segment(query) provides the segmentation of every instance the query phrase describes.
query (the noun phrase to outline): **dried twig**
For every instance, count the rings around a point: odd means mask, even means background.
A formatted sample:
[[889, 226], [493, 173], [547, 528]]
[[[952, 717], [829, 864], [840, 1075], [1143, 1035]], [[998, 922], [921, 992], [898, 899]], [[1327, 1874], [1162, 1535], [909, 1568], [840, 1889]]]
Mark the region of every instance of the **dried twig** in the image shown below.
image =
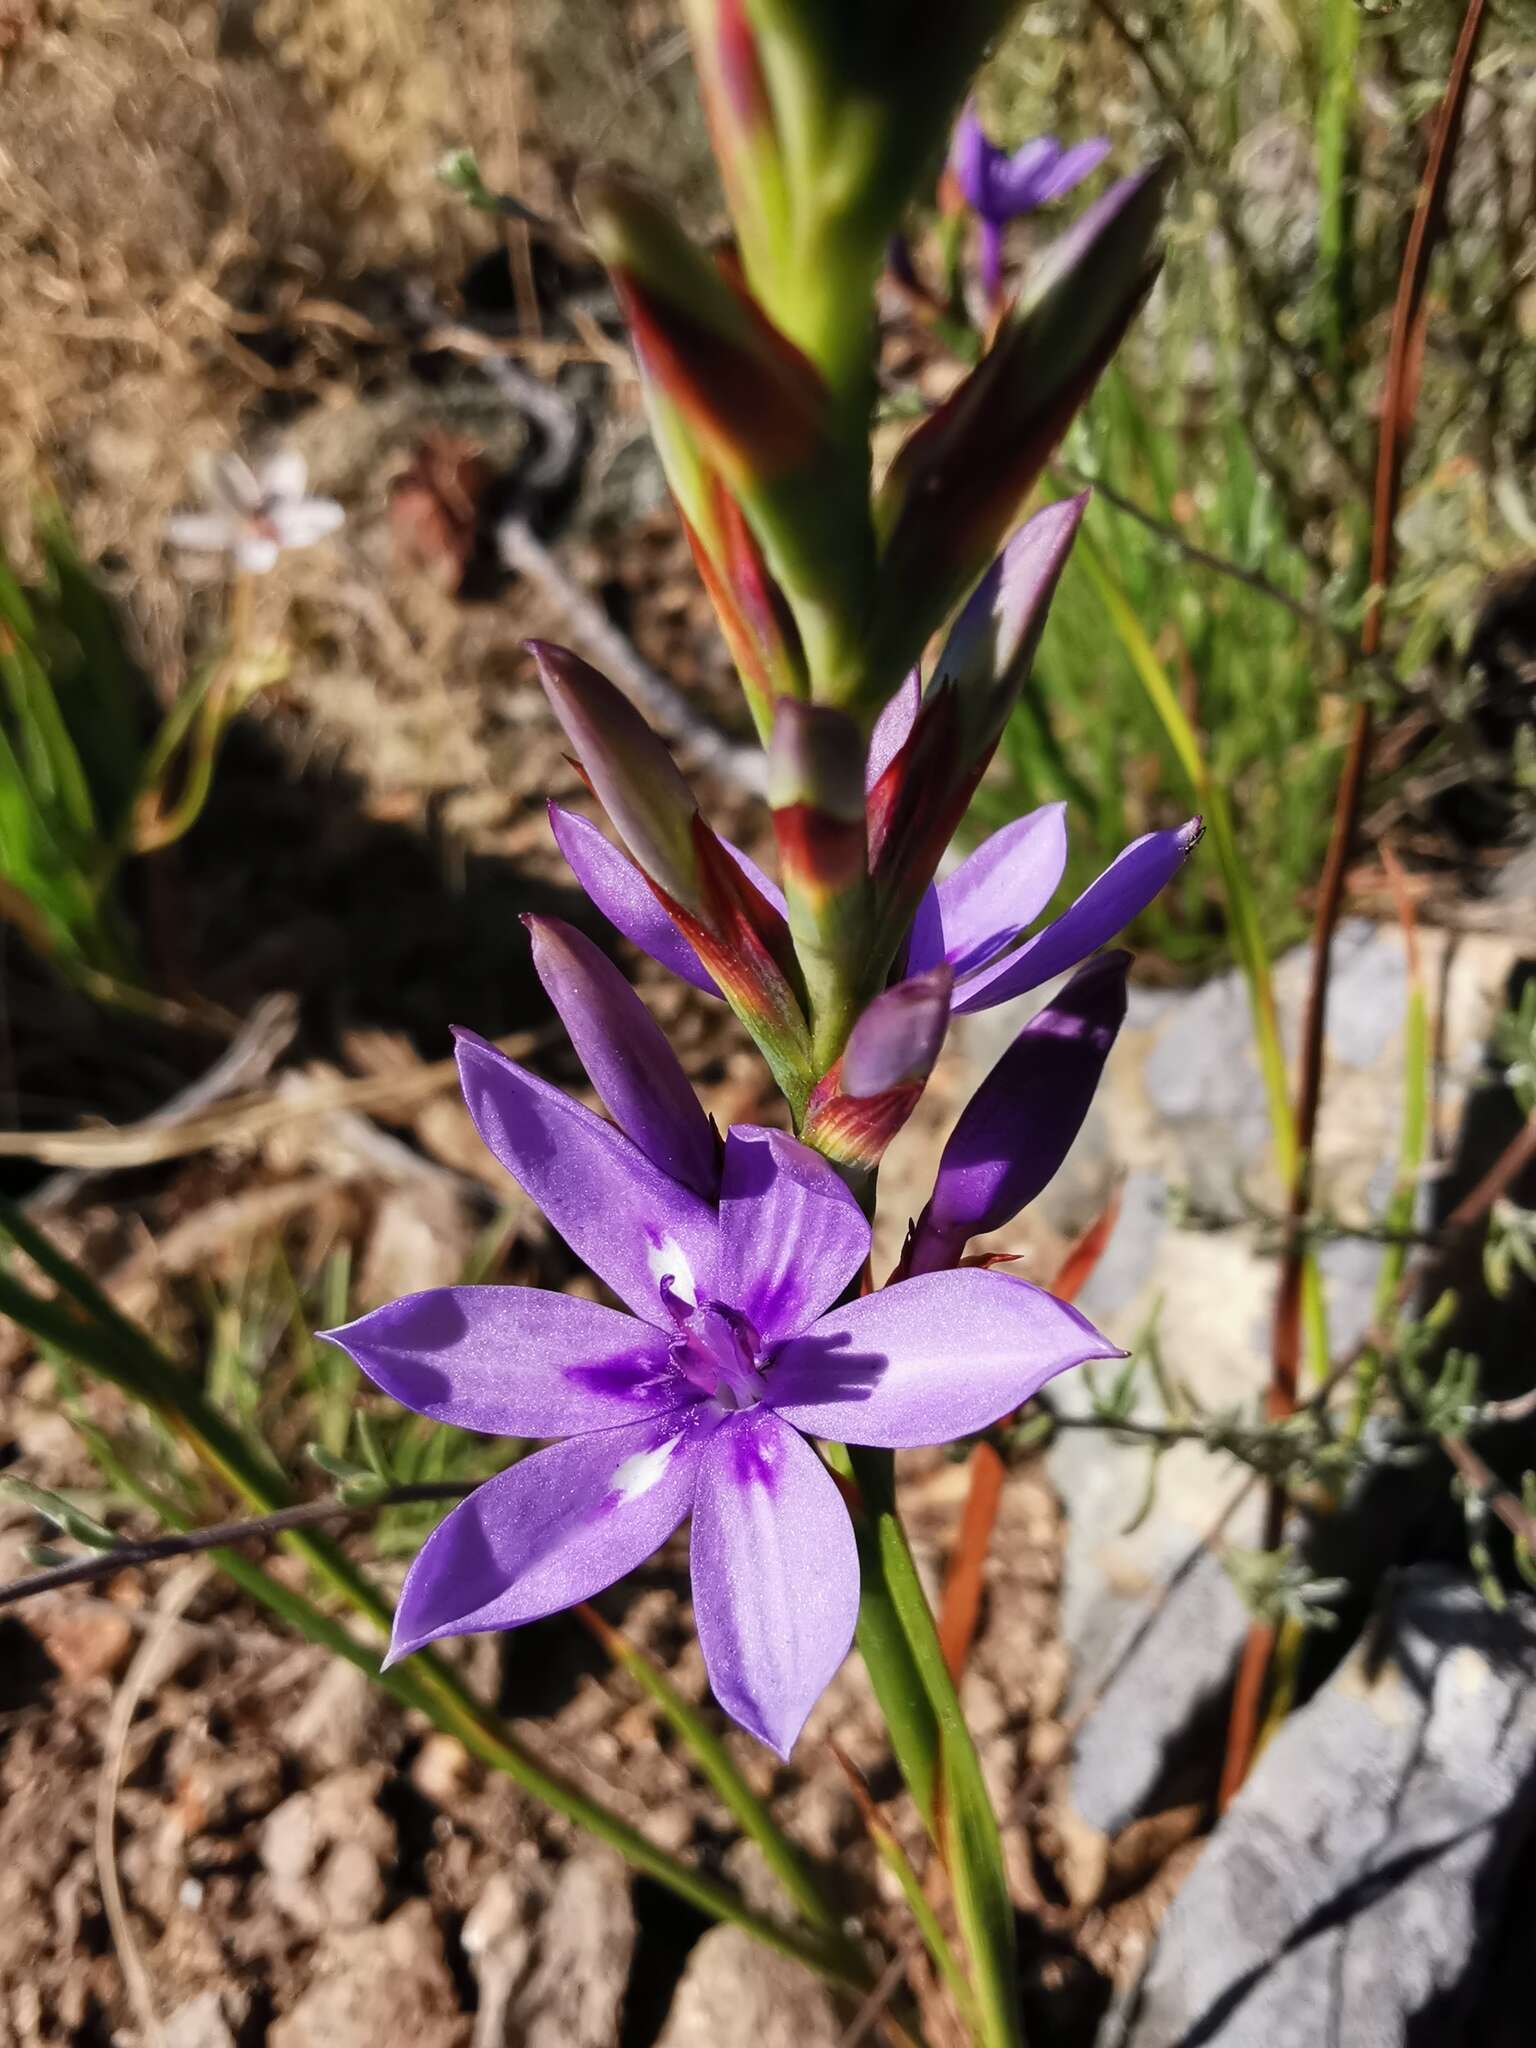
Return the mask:
[[112, 1577], [121, 1571], [251, 1541], [267, 1542], [284, 1532], [377, 1513], [392, 1506], [458, 1500], [480, 1482], [443, 1481], [393, 1487], [364, 1503], [346, 1503], [332, 1500], [303, 1503], [262, 1516], [220, 1523], [88, 1554], [0, 1586], [0, 1608], [69, 1586]]
[[165, 1653], [181, 1615], [207, 1579], [211, 1567], [201, 1563], [188, 1566], [163, 1589], [153, 1625], [140, 1644], [113, 1701], [98, 1778], [95, 1823], [95, 1857], [103, 1907], [131, 2006], [148, 2048], [164, 2048], [166, 2036], [147, 1967], [126, 1908], [116, 1856], [117, 1800], [133, 1718], [145, 1694], [162, 1679]]
[[[248, 1143], [299, 1120], [336, 1112], [402, 1108], [453, 1087], [458, 1077], [454, 1058], [427, 1063], [409, 1073], [307, 1080], [303, 1087], [235, 1097], [218, 1110], [163, 1122], [164, 1113], [129, 1126], [47, 1132], [0, 1132], [0, 1157], [32, 1158], [47, 1164], [97, 1171], [153, 1164], [228, 1143]], [[518, 1032], [496, 1041], [500, 1051], [522, 1058], [546, 1041], [546, 1032]]]
[[[291, 993], [278, 992], [261, 1000], [241, 1027], [238, 1035], [217, 1061], [201, 1076], [176, 1093], [135, 1128], [142, 1130], [172, 1127], [229, 1096], [249, 1090], [266, 1077], [293, 1040], [298, 1022], [298, 1004]], [[100, 1174], [112, 1169], [105, 1165], [96, 1168], [68, 1170], [51, 1175], [24, 1201], [23, 1208], [31, 1215], [46, 1214], [61, 1207]]]

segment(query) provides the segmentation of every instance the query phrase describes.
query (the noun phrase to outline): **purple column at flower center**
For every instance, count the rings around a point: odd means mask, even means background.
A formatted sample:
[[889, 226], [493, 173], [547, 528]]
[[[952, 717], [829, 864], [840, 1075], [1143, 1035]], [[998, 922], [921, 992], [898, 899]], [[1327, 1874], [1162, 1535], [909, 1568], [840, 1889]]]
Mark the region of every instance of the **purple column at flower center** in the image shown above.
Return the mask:
[[679, 1330], [669, 1346], [669, 1362], [696, 1388], [729, 1412], [752, 1407], [762, 1399], [763, 1384], [759, 1363], [759, 1338], [750, 1321], [739, 1312], [716, 1302], [693, 1306], [663, 1295]]

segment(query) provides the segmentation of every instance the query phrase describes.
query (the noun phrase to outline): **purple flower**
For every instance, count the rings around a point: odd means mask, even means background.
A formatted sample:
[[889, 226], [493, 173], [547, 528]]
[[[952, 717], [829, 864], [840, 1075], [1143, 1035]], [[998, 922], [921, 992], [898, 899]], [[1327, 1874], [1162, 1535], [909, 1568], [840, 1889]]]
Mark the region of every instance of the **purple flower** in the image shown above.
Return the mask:
[[[869, 1252], [870, 1227], [842, 1180], [818, 1154], [775, 1130], [741, 1126], [727, 1135], [717, 1201], [667, 1174], [628, 1136], [470, 1034], [458, 1034], [463, 1093], [482, 1138], [571, 1246], [632, 1313], [539, 1289], [457, 1286], [411, 1295], [330, 1334], [392, 1398], [432, 1418], [491, 1434], [564, 1438], [488, 1481], [441, 1522], [408, 1572], [395, 1620], [391, 1660], [439, 1637], [515, 1626], [590, 1597], [641, 1563], [691, 1514], [694, 1609], [711, 1685], [722, 1707], [783, 1756], [851, 1643], [860, 1589], [854, 1533], [838, 1488], [807, 1437], [895, 1448], [946, 1441], [986, 1426], [1069, 1366], [1116, 1351], [1076, 1310], [1017, 1278], [979, 1270], [938, 1272], [844, 1301]], [[646, 1109], [653, 1141], [658, 1093]]]
[[1032, 138], [1011, 153], [990, 142], [969, 104], [956, 127], [949, 164], [966, 202], [980, 222], [982, 282], [989, 301], [997, 299], [1001, 286], [1003, 232], [1010, 221], [1066, 194], [1089, 176], [1110, 150], [1107, 138], [1095, 138], [1067, 148], [1051, 135]]
[[951, 1009], [957, 1015], [988, 1009], [1038, 987], [1073, 968], [1120, 933], [1164, 889], [1202, 834], [1202, 820], [1145, 834], [1126, 847], [1065, 910], [1030, 937], [1023, 936], [1053, 895], [1064, 871], [1067, 848], [1064, 804], [1051, 804], [1026, 814], [986, 838], [957, 869], [928, 890], [914, 921], [904, 970], [909, 976], [946, 961], [957, 975]]
[[[1061, 883], [1067, 856], [1065, 805], [1057, 803], [1035, 810], [990, 835], [949, 875], [930, 887], [919, 906], [908, 944], [904, 974], [912, 977], [946, 962], [955, 973], [951, 1010], [959, 1014], [995, 1007], [1067, 972], [1122, 932], [1172, 878], [1201, 835], [1201, 820], [1146, 834], [1127, 847], [1065, 910], [1031, 936], [1025, 937]], [[587, 894], [621, 932], [680, 977], [708, 993], [720, 993], [703, 962], [629, 861], [586, 820], [551, 803], [551, 824], [560, 849]], [[870, 757], [888, 762], [900, 748], [886, 724], [889, 711], [877, 726]], [[903, 691], [890, 708], [911, 715], [912, 693]], [[781, 900], [767, 877], [757, 876], [771, 900]]]

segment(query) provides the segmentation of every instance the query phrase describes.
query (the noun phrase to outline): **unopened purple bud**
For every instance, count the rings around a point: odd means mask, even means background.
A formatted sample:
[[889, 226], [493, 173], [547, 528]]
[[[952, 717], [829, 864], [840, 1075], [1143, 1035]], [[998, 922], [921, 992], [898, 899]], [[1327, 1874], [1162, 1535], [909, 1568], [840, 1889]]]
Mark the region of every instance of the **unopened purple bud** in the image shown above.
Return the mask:
[[952, 681], [959, 691], [967, 753], [991, 748], [1026, 680], [1046, 622], [1051, 600], [1087, 507], [1091, 493], [1085, 491], [1037, 511], [1003, 549], [977, 587], [951, 631], [935, 669], [934, 687]]
[[693, 821], [698, 805], [665, 745], [651, 730], [635, 706], [602, 674], [568, 650], [537, 640], [525, 643], [537, 664], [546, 696], [597, 796], [635, 861], [678, 902], [695, 909], [699, 899]]
[[1032, 1019], [984, 1080], [961, 1115], [941, 1157], [933, 1193], [918, 1223], [906, 1266], [911, 1274], [958, 1266], [970, 1238], [1002, 1227], [1040, 1194], [1062, 1164], [1084, 1121], [1106, 1059], [1126, 1013], [1129, 954], [1119, 951], [1100, 957], [1078, 972], [1058, 996]]
[[926, 1080], [938, 1058], [947, 1028], [954, 972], [945, 963], [909, 979], [877, 996], [854, 1026], [843, 1056], [840, 1076], [842, 1093], [855, 1098], [873, 1098]]
[[663, 1032], [622, 974], [593, 943], [562, 920], [529, 915], [522, 919], [531, 936], [535, 967], [601, 1100], [622, 1131], [665, 1173], [712, 1201], [718, 1196], [719, 1159], [716, 1135]]

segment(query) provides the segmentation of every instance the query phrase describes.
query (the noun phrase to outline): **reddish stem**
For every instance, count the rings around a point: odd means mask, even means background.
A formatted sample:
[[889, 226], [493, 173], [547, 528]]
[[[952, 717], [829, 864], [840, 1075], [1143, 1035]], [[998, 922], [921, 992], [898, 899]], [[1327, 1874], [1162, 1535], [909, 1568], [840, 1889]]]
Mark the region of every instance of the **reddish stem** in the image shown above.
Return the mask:
[[[1475, 54], [1485, 14], [1485, 0], [1469, 0], [1436, 123], [1401, 266], [1389, 342], [1373, 501], [1369, 594], [1360, 637], [1361, 660], [1374, 660], [1380, 649], [1385, 592], [1393, 574], [1395, 529], [1403, 461], [1419, 393], [1429, 267], [1444, 225], [1446, 196], [1462, 128]], [[1313, 926], [1311, 975], [1303, 1024], [1296, 1108], [1297, 1166], [1288, 1194], [1287, 1225], [1276, 1298], [1268, 1407], [1272, 1420], [1290, 1414], [1296, 1405], [1301, 1344], [1300, 1313], [1306, 1255], [1304, 1224], [1311, 1203], [1313, 1150], [1323, 1081], [1326, 1016], [1333, 941], [1343, 901], [1348, 864], [1355, 841], [1374, 734], [1370, 703], [1363, 699], [1355, 706]], [[1274, 1631], [1256, 1620], [1246, 1643], [1234, 1698], [1222, 1776], [1223, 1805], [1243, 1781], [1255, 1752]], [[1288, 1499], [1277, 1482], [1267, 1490], [1263, 1547], [1276, 1549], [1283, 1537]]]

